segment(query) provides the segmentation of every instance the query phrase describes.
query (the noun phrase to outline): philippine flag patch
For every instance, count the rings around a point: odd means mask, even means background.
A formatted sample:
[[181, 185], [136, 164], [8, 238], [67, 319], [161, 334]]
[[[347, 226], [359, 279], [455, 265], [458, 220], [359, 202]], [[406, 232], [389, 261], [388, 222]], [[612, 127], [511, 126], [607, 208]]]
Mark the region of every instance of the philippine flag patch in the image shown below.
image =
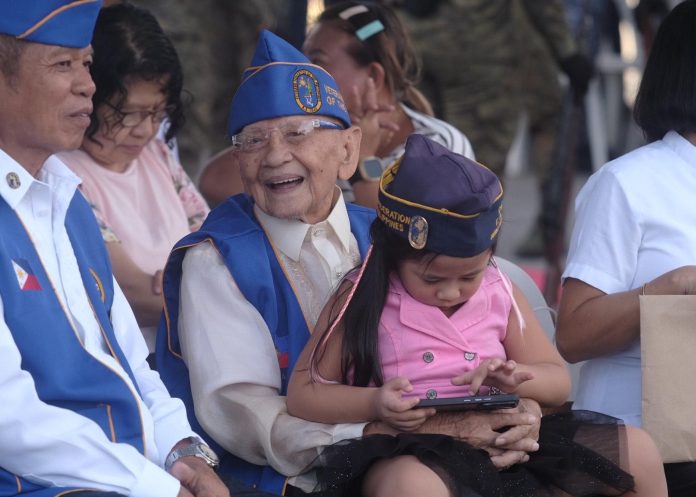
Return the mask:
[[40, 290], [42, 289], [37, 278], [34, 274], [31, 267], [27, 261], [23, 259], [12, 260], [13, 268], [15, 272], [19, 286], [21, 290]]

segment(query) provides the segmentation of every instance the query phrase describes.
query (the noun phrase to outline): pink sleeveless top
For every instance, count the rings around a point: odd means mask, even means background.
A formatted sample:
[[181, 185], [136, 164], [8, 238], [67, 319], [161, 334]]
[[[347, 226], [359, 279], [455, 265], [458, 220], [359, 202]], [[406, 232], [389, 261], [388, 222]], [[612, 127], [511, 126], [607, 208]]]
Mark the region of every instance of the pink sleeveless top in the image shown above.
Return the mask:
[[503, 283], [501, 273], [490, 265], [486, 270], [479, 290], [451, 316], [447, 317], [439, 308], [423, 304], [411, 297], [394, 273], [390, 278], [390, 288], [380, 322], [378, 343], [384, 381], [399, 376], [407, 377], [414, 386], [414, 391], [409, 395], [421, 398], [452, 397], [469, 394], [468, 387], [451, 385], [451, 378], [477, 367], [482, 360], [489, 358], [507, 358], [502, 342], [505, 337], [512, 303]]

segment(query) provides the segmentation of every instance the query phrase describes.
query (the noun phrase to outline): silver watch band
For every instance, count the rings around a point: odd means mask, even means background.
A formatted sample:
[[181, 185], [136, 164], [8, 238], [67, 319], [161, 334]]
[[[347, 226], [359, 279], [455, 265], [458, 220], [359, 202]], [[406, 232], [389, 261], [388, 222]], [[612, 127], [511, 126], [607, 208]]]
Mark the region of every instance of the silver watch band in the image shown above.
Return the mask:
[[215, 468], [219, 465], [219, 460], [217, 456], [210, 447], [206, 445], [203, 441], [195, 437], [190, 437], [190, 444], [180, 449], [176, 449], [171, 451], [165, 460], [164, 469], [169, 472], [174, 463], [180, 458], [188, 456], [194, 456], [204, 460], [210, 467]]

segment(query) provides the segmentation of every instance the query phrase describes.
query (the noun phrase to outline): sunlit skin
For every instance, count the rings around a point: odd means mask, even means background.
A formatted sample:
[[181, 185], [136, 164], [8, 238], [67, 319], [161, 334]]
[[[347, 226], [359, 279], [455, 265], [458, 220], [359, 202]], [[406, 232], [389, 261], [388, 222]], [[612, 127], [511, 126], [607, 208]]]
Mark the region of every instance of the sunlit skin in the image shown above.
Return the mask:
[[[345, 32], [332, 21], [316, 23], [307, 35], [302, 50], [312, 62], [323, 67], [333, 76], [339, 87], [353, 123], [361, 128], [363, 135], [360, 151], [360, 160], [373, 156], [387, 157], [415, 131], [413, 123], [401, 106], [389, 83], [390, 77], [382, 63], [374, 61], [362, 66], [352, 55], [353, 51], [360, 43], [354, 34]], [[378, 182], [358, 181], [352, 185], [356, 203], [373, 208], [377, 207]], [[392, 74], [392, 78], [400, 78], [400, 74]]]
[[54, 153], [79, 147], [87, 127], [92, 109], [92, 97], [96, 89], [89, 72], [92, 59], [92, 47], [79, 49], [53, 46], [27, 42], [20, 56], [18, 74], [8, 80], [4, 75], [0, 75], [0, 147], [35, 176], [47, 158]]
[[405, 259], [398, 264], [398, 274], [404, 287], [414, 299], [424, 304], [440, 308], [445, 315], [449, 317], [475, 294], [483, 279], [485, 270], [492, 256], [492, 250], [487, 250], [473, 257], [453, 257], [445, 255], [438, 255], [433, 258], [427, 256], [420, 259]]
[[[361, 132], [356, 126], [345, 130], [316, 129], [304, 138], [301, 143], [289, 144], [278, 131], [272, 131], [267, 145], [260, 150], [235, 152], [245, 189], [253, 198], [258, 207], [269, 215], [283, 219], [297, 219], [311, 225], [327, 219], [337, 197], [336, 179], [348, 179], [356, 169]], [[288, 116], [257, 122], [247, 126], [243, 131], [262, 128], [274, 128], [298, 120], [313, 120], [315, 116]]]
[[[138, 125], [131, 127], [124, 127], [118, 122], [119, 113], [105, 103], [96, 109], [96, 114], [99, 124], [97, 131], [92, 138], [85, 138], [81, 148], [105, 168], [118, 172], [124, 172], [130, 163], [139, 156], [143, 149], [157, 133], [161, 123], [151, 115], [143, 119]], [[126, 82], [127, 96], [125, 102], [118, 109], [123, 113], [146, 111], [155, 112], [166, 108], [167, 95], [163, 92], [167, 81], [165, 77], [160, 80], [148, 81], [138, 79]], [[114, 106], [117, 102], [114, 97], [110, 103]]]
[[308, 34], [303, 45], [303, 51], [313, 63], [321, 66], [333, 76], [338, 85], [352, 120], [363, 129], [363, 141], [361, 145], [361, 158], [373, 155], [382, 157], [390, 153], [398, 144], [403, 143], [414, 130], [412, 121], [399, 106], [390, 89], [385, 68], [379, 62], [372, 62], [363, 66], [356, 61], [350, 51], [357, 41], [354, 35], [337, 28], [334, 24], [329, 22], [315, 24]]
[[360, 95], [365, 94], [370, 73], [369, 66], [363, 67], [358, 65], [351, 55], [347, 52], [347, 48], [355, 40], [353, 35], [326, 24], [319, 23], [314, 26], [308, 34], [303, 45], [303, 51], [312, 62], [322, 67], [332, 75], [338, 84], [346, 105], [351, 112], [360, 107], [360, 103], [355, 101], [355, 93], [352, 88], [356, 87]]

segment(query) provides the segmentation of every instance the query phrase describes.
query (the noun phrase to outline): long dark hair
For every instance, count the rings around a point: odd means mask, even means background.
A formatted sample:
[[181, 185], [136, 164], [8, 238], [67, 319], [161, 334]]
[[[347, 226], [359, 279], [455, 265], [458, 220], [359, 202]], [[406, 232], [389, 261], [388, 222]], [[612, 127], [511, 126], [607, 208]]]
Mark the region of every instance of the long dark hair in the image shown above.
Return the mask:
[[167, 102], [169, 125], [165, 137], [167, 141], [172, 139], [183, 124], [184, 120], [182, 100], [183, 73], [180, 61], [173, 45], [153, 15], [145, 9], [129, 4], [115, 4], [100, 11], [96, 24], [92, 41], [94, 59], [91, 69], [92, 78], [96, 86], [96, 92], [93, 97], [93, 105], [95, 110], [92, 114], [90, 123], [85, 136], [93, 141], [100, 124], [96, 116], [96, 109], [116, 95], [119, 96], [114, 106], [120, 107], [127, 98], [126, 79], [156, 81], [168, 77], [164, 88]]
[[696, 0], [686, 0], [675, 7], [666, 17], [659, 28], [648, 58], [635, 105], [634, 114], [635, 121], [641, 127], [649, 141], [660, 140], [666, 132], [673, 130], [681, 133], [696, 132]]
[[[421, 64], [414, 50], [406, 29], [392, 9], [376, 3], [367, 1], [346, 1], [333, 4], [321, 13], [316, 22], [328, 24], [352, 35], [353, 40], [347, 48], [349, 54], [357, 64], [364, 67], [375, 61], [384, 67], [386, 84], [398, 102], [402, 102], [417, 111], [432, 115], [432, 109], [426, 98], [416, 87], [421, 75]], [[349, 20], [343, 19], [339, 16], [346, 8], [362, 5], [368, 8], [372, 17], [378, 19], [384, 26], [384, 30], [369, 37], [362, 41], [355, 36], [356, 28]]]
[[[365, 264], [365, 268], [342, 318], [344, 331], [341, 357], [342, 383], [358, 386], [366, 386], [373, 382], [378, 386], [383, 384], [383, 377], [380, 365], [377, 345], [378, 339], [378, 328], [382, 312], [386, 302], [389, 285], [389, 275], [396, 270], [400, 261], [413, 260], [434, 259], [438, 254], [412, 248], [408, 242], [387, 228], [380, 220], [376, 219], [372, 224], [370, 230], [373, 245], [370, 257]], [[311, 370], [316, 371], [322, 356], [321, 346], [338, 317], [341, 305], [346, 294], [337, 298], [331, 313], [330, 322], [326, 330], [321, 330], [322, 336], [317, 351], [312, 358]], [[353, 274], [360, 269], [356, 268]]]

